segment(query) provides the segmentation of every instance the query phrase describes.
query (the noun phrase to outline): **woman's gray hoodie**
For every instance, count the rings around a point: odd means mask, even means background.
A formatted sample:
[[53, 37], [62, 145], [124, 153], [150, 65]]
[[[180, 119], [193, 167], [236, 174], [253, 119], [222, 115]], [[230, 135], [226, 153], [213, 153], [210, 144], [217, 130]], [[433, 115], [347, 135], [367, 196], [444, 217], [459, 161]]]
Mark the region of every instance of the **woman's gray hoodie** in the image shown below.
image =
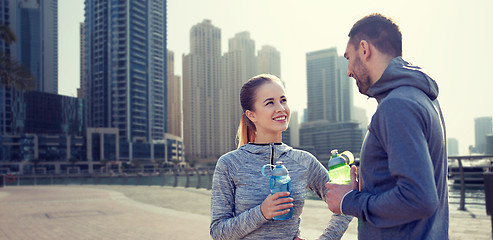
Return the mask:
[[445, 139], [445, 127], [442, 115], [437, 101], [438, 85], [418, 67], [409, 64], [400, 57], [396, 57], [390, 63], [378, 81], [369, 88], [367, 95], [378, 100], [378, 106], [369, 126], [361, 151], [360, 166], [361, 191], [353, 191], [345, 196], [342, 203], [342, 212], [357, 217], [359, 221], [358, 231], [360, 239], [448, 239], [449, 214], [448, 208], [447, 162]]
[[[291, 240], [297, 236], [299, 232], [300, 217], [303, 208], [306, 195], [306, 187], [314, 192], [325, 201], [326, 195], [325, 183], [329, 181], [328, 172], [313, 155], [307, 152], [294, 149], [284, 144], [271, 144], [263, 145], [247, 144], [220, 157], [217, 163], [213, 179], [211, 203], [211, 218], [210, 233], [213, 239], [287, 239]], [[261, 170], [263, 165], [271, 163], [271, 152], [273, 156], [273, 162], [282, 161], [284, 166], [288, 169], [291, 180], [291, 196], [294, 200], [294, 210], [292, 219], [279, 221], [265, 219], [260, 209], [260, 205], [270, 193], [269, 178], [262, 175]], [[339, 239], [345, 231], [352, 217], [339, 215], [333, 215], [327, 228], [320, 239]], [[266, 170], [266, 174], [270, 176], [270, 171]]]

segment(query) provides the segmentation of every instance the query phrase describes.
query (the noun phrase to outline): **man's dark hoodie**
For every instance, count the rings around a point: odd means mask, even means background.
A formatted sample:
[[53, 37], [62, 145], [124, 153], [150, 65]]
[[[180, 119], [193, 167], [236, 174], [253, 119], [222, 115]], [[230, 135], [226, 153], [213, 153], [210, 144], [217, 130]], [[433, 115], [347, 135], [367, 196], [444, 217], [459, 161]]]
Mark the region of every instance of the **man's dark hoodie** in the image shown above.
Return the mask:
[[378, 106], [369, 126], [361, 151], [360, 168], [360, 177], [361, 191], [352, 191], [344, 197], [341, 208], [344, 214], [356, 216], [359, 220], [359, 239], [448, 239], [449, 214], [448, 208], [447, 166], [445, 127], [437, 99], [438, 87], [435, 81], [418, 67], [410, 65], [400, 57], [396, 57], [390, 63], [379, 80], [368, 89], [367, 95], [377, 100]]

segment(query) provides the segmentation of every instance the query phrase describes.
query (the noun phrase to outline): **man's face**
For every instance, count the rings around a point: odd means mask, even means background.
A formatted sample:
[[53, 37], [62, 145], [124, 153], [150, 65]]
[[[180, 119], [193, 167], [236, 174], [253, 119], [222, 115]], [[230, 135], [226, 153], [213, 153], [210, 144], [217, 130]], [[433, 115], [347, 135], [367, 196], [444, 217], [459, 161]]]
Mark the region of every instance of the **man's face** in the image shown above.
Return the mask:
[[355, 79], [360, 93], [366, 95], [366, 93], [372, 84], [369, 73], [368, 69], [365, 64], [361, 60], [359, 51], [356, 48], [350, 41], [348, 41], [346, 49], [344, 56], [348, 61], [348, 77], [351, 77]]

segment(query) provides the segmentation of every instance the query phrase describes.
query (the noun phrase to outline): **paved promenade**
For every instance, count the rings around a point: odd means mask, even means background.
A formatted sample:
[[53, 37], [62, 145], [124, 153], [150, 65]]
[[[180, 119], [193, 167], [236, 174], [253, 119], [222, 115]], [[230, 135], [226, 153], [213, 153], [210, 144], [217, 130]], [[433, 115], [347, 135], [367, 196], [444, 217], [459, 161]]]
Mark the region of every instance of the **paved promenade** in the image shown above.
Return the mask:
[[[32, 186], [8, 187], [0, 188], [0, 239], [42, 239], [59, 240], [57, 239], [210, 239], [208, 229], [209, 225], [210, 191], [201, 189], [139, 186], [120, 186], [70, 185], [68, 186]], [[475, 209], [471, 206], [468, 211], [458, 211], [455, 207], [451, 207], [450, 222], [450, 239], [469, 239], [473, 240], [492, 239], [490, 216], [486, 215], [484, 209]], [[316, 239], [326, 225], [330, 212], [323, 201], [308, 200], [305, 205], [301, 227], [302, 237], [309, 239]], [[344, 240], [357, 239], [357, 221], [353, 220], [343, 238]]]

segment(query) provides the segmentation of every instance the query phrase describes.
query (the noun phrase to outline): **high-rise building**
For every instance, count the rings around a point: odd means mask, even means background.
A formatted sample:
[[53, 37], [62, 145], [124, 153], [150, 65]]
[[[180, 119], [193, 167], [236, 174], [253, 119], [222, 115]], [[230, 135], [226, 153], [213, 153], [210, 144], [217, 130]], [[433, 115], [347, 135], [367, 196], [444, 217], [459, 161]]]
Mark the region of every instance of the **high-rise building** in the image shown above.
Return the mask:
[[358, 157], [363, 138], [363, 130], [359, 127], [360, 122], [353, 120], [351, 114], [353, 110], [352, 89], [352, 83], [347, 76], [347, 63], [345, 59], [337, 54], [336, 48], [332, 48], [306, 53], [307, 63], [307, 102], [306, 121], [300, 127], [300, 147], [308, 150], [307, 146], [312, 146], [314, 150], [313, 154], [317, 156], [320, 161], [328, 161], [331, 149], [337, 149], [341, 151], [348, 150], [352, 152]]
[[206, 20], [193, 26], [190, 31], [190, 53], [183, 56], [183, 121], [185, 156], [188, 161], [205, 162], [213, 162], [217, 161], [218, 157], [234, 148], [234, 139], [231, 139], [231, 127], [228, 111], [230, 104], [239, 104], [231, 102], [230, 97], [230, 83], [226, 80], [224, 68], [226, 64], [224, 59], [221, 55], [221, 30], [213, 25], [210, 20]]
[[[225, 69], [225, 76], [229, 84], [228, 97], [229, 101], [227, 104], [229, 109], [227, 112], [229, 120], [229, 129], [236, 129], [239, 125], [242, 113], [242, 109], [240, 103], [239, 95], [242, 85], [249, 79], [257, 74], [257, 62], [255, 54], [255, 41], [250, 38], [250, 32], [239, 32], [234, 37], [229, 39], [229, 47], [228, 52], [225, 53], [224, 57], [226, 65]], [[230, 131], [230, 136], [227, 138], [234, 142], [236, 131]]]
[[10, 46], [10, 53], [12, 58], [16, 60], [29, 69], [36, 80], [36, 91], [58, 94], [58, 0], [24, 0], [22, 1], [1, 1], [0, 6], [0, 22], [9, 26], [13, 31], [16, 37], [16, 42]]
[[86, 103], [87, 126], [95, 128], [118, 128], [119, 143], [123, 145], [119, 149], [125, 152], [124, 157], [128, 152], [128, 158], [132, 159], [139, 154], [143, 154], [150, 149], [148, 144], [157, 141], [163, 140], [167, 125], [167, 88], [166, 79], [167, 75], [166, 52], [167, 37], [166, 22], [166, 1], [160, 0], [138, 1], [124, 0], [120, 1], [100, 0], [85, 0], [84, 42], [85, 42], [84, 75], [85, 79], [84, 96]]
[[342, 61], [343, 57], [337, 55], [336, 47], [328, 49], [311, 52], [306, 54], [307, 62], [307, 102], [308, 112], [307, 121], [326, 120], [330, 122], [341, 122], [351, 120], [352, 96], [352, 83], [346, 75], [347, 71], [347, 64]]
[[485, 153], [486, 149], [486, 138], [488, 134], [492, 134], [493, 132], [493, 118], [491, 117], [481, 117], [479, 118], [475, 118], [475, 151], [478, 153]]
[[359, 157], [363, 138], [363, 134], [360, 128], [358, 127], [359, 123], [352, 121], [347, 122], [331, 123], [326, 120], [317, 120], [303, 123], [300, 128], [300, 144], [302, 149], [309, 149], [310, 146], [316, 151], [312, 152], [318, 159], [318, 160], [326, 164], [331, 155], [331, 150], [337, 149], [341, 152], [348, 150], [352, 152], [357, 157]]
[[167, 55], [167, 64], [168, 68], [167, 72], [168, 76], [168, 85], [167, 89], [168, 93], [167, 107], [168, 111], [167, 115], [168, 117], [168, 133], [182, 138], [182, 105], [181, 100], [182, 96], [181, 79], [180, 77], [175, 75], [174, 70], [174, 53], [168, 50]]
[[[52, 93], [56, 94], [58, 90], [58, 57], [57, 59], [58, 49], [57, 21], [58, 7], [57, 0], [46, 0], [42, 1], [30, 0], [24, 1], [0, 1], [0, 24], [8, 26], [14, 33], [16, 41], [10, 44], [6, 43], [0, 39], [0, 53], [18, 62], [30, 70], [33, 76], [36, 80], [36, 90], [42, 92]], [[23, 106], [23, 94], [13, 88], [8, 88], [0, 87], [0, 134], [21, 134], [23, 126], [18, 126], [26, 116], [18, 114], [25, 112], [19, 107]]]
[[457, 139], [455, 138], [449, 138], [447, 139], [447, 143], [448, 155], [451, 156], [455, 156], [459, 154], [459, 144]]
[[281, 78], [281, 66], [280, 53], [275, 47], [267, 45], [264, 45], [258, 52], [257, 56], [258, 68], [258, 72], [259, 74], [266, 73], [274, 75], [280, 78]]
[[85, 34], [84, 30], [85, 28], [84, 23], [80, 23], [79, 29], [80, 37], [80, 63], [80, 85], [78, 89], [77, 90], [77, 97], [83, 99], [84, 97], [85, 75], [84, 76], [85, 57], [86, 52], [85, 48], [86, 44], [85, 43]]

